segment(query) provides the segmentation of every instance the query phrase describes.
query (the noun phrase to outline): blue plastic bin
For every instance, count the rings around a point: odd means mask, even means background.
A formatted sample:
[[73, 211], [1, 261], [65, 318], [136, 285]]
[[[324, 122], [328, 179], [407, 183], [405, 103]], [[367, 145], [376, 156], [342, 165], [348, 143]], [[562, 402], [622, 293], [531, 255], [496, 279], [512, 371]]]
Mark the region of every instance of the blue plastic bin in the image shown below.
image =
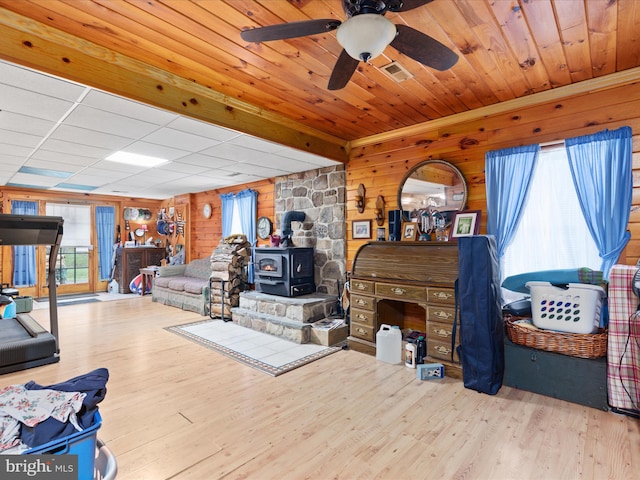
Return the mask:
[[102, 420], [99, 412], [95, 412], [93, 425], [84, 430], [30, 449], [25, 451], [24, 454], [73, 454], [78, 455], [78, 480], [94, 480], [94, 466], [96, 454], [97, 442], [97, 430], [101, 427]]

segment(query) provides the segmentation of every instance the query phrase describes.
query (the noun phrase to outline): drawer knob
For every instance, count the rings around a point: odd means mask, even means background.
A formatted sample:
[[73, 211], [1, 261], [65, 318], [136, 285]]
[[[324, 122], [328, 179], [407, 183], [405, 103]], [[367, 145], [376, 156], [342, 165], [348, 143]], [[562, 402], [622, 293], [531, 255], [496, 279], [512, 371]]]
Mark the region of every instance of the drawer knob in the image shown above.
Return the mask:
[[447, 355], [451, 353], [452, 349], [442, 346], [438, 345], [433, 348], [439, 353], [445, 355]]
[[358, 305], [362, 306], [367, 304], [367, 302], [365, 300], [361, 299], [357, 299], [356, 302]]
[[434, 292], [434, 296], [436, 299], [443, 300], [447, 300], [453, 296], [453, 294], [448, 292], [440, 291], [436, 292]]
[[358, 314], [357, 317], [357, 319], [363, 321], [363, 320], [367, 320], [367, 316], [363, 314]]
[[445, 337], [445, 338], [449, 337], [452, 333], [452, 332], [445, 329], [435, 329], [433, 330], [436, 335], [440, 337]]
[[359, 327], [357, 329], [356, 327], [356, 332], [361, 335], [366, 335], [367, 333], [368, 332], [364, 329]]
[[402, 295], [406, 294], [407, 291], [405, 289], [398, 287], [394, 287], [390, 290], [395, 294], [398, 295]]
[[361, 290], [365, 290], [366, 289], [366, 285], [362, 283], [356, 283], [355, 285], [357, 289]]
[[447, 320], [452, 317], [452, 314], [450, 312], [444, 311], [434, 311], [434, 315], [439, 318], [442, 319], [447, 319]]

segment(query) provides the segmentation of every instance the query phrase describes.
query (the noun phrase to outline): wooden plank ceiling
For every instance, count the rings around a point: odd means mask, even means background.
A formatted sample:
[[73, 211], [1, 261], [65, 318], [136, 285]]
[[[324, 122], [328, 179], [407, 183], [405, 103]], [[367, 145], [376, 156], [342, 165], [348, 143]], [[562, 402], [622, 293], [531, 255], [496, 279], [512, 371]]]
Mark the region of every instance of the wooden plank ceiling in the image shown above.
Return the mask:
[[[337, 145], [411, 126], [638, 67], [640, 63], [640, 3], [636, 0], [439, 0], [401, 14], [386, 13], [395, 24], [405, 24], [430, 35], [459, 54], [459, 62], [442, 73], [419, 64], [390, 47], [370, 64], [361, 63], [346, 88], [331, 92], [325, 87], [341, 49], [333, 32], [301, 38], [257, 44], [243, 42], [239, 33], [245, 28], [322, 18], [345, 19], [340, 0], [0, 0], [0, 28], [36, 33], [47, 41], [88, 53], [88, 44], [79, 42], [70, 47], [68, 37], [57, 37], [58, 30], [154, 68], [174, 75], [191, 84], [216, 93], [218, 100], [248, 114], [258, 122], [244, 129], [256, 134], [278, 125], [303, 132]], [[3, 45], [0, 57], [66, 75], [59, 58], [37, 64], [11, 45]], [[398, 84], [378, 68], [396, 60], [414, 76]], [[264, 136], [290, 144], [296, 141], [273, 132]], [[92, 53], [96, 60], [116, 63], [115, 59]], [[227, 120], [227, 124], [243, 130], [243, 124]], [[96, 72], [104, 71], [95, 63]]]

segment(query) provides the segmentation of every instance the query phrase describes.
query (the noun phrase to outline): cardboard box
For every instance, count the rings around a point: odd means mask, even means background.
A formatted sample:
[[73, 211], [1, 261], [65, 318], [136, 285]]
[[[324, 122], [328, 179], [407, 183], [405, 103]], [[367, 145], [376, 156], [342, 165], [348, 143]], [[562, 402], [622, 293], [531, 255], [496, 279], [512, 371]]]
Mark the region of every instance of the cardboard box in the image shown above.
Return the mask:
[[442, 378], [444, 377], [444, 365], [440, 363], [430, 363], [428, 364], [419, 364], [416, 366], [417, 370], [416, 375], [419, 380], [428, 380]]
[[346, 340], [348, 335], [348, 327], [346, 324], [334, 329], [328, 330], [319, 329], [315, 328], [311, 328], [311, 343], [313, 343], [325, 346], [332, 346]]

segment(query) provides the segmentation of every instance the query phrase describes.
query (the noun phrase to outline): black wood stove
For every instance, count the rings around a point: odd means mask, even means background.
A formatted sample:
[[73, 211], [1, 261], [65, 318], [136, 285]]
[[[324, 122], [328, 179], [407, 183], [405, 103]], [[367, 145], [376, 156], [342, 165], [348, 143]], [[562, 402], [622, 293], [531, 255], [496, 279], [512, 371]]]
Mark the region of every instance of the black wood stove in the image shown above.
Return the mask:
[[287, 297], [293, 297], [308, 294], [315, 292], [314, 273], [314, 249], [301, 247], [275, 247], [271, 248], [255, 248], [254, 253], [254, 279], [257, 292]]

